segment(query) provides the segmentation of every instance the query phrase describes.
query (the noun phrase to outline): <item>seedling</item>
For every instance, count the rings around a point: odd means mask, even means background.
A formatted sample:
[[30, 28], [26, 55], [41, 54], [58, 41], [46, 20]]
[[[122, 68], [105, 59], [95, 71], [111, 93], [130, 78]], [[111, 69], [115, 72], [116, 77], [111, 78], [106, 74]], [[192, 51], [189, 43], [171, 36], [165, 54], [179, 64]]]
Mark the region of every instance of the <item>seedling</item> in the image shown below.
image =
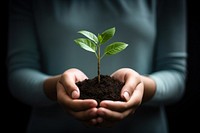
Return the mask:
[[82, 48], [87, 51], [92, 52], [94, 53], [97, 59], [98, 80], [98, 83], [100, 83], [100, 62], [102, 58], [106, 55], [113, 55], [118, 53], [125, 49], [125, 48], [129, 45], [123, 42], [114, 42], [110, 44], [104, 49], [104, 53], [102, 55], [101, 53], [101, 49], [100, 49], [102, 44], [104, 44], [110, 39], [114, 36], [115, 32], [115, 27], [108, 29], [103, 32], [102, 33], [97, 35], [97, 36], [93, 33], [89, 31], [83, 30], [77, 32], [85, 36], [87, 38], [79, 38], [74, 40], [76, 44], [77, 44]]

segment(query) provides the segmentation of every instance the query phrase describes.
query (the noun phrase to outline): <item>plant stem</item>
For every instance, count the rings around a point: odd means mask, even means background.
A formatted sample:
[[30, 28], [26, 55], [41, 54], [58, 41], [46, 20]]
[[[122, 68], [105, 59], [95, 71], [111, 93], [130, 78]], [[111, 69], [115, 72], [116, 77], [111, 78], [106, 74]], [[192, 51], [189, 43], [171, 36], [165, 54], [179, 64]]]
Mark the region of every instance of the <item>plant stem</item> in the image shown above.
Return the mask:
[[98, 46], [98, 83], [100, 83], [100, 58], [101, 60], [100, 53], [100, 46]]

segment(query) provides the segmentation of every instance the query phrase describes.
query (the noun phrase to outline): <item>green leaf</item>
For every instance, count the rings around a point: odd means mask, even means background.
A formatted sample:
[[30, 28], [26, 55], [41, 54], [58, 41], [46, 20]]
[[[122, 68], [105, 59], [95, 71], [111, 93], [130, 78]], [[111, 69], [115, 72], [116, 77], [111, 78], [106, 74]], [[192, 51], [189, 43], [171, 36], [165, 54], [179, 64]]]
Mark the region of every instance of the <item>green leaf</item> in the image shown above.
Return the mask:
[[88, 51], [93, 52], [95, 53], [97, 48], [96, 44], [92, 41], [88, 39], [84, 38], [79, 38], [74, 40], [76, 44], [77, 44], [82, 48]]
[[101, 35], [102, 38], [101, 43], [102, 44], [106, 42], [114, 36], [115, 32], [115, 26], [114, 28], [110, 28], [110, 29], [104, 31]]
[[97, 44], [98, 43], [98, 39], [96, 35], [91, 32], [84, 30], [77, 32], [83, 35], [89, 39], [93, 41]]
[[128, 44], [121, 42], [115, 42], [111, 44], [106, 47], [104, 53], [107, 55], [113, 55], [118, 53], [125, 49], [128, 45]]

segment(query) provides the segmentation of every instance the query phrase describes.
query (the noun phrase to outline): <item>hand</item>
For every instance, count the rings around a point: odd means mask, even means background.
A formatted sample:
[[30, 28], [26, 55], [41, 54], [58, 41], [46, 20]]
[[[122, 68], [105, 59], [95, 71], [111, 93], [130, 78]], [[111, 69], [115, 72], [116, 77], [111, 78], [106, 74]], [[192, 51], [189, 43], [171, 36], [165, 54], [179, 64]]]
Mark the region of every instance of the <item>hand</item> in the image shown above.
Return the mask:
[[97, 120], [99, 126], [102, 127], [108, 127], [112, 126], [117, 122], [121, 120], [134, 113], [139, 105], [141, 104], [144, 91], [144, 84], [143, 84], [141, 76], [138, 73], [131, 69], [127, 68], [123, 68], [118, 70], [111, 75], [112, 77], [117, 79], [125, 83], [121, 91], [121, 97], [125, 99], [126, 102], [116, 101], [105, 100], [100, 103], [100, 107], [97, 111], [97, 113], [99, 117]]
[[87, 79], [87, 77], [84, 73], [77, 69], [69, 69], [62, 74], [61, 77], [57, 83], [57, 100], [59, 104], [63, 107], [65, 111], [77, 119], [84, 122], [87, 125], [94, 125], [98, 122], [96, 121], [97, 113], [97, 105], [98, 105], [96, 101], [92, 99], [88, 99], [84, 100], [78, 99], [80, 95], [79, 89], [78, 88], [75, 83], [82, 80]]

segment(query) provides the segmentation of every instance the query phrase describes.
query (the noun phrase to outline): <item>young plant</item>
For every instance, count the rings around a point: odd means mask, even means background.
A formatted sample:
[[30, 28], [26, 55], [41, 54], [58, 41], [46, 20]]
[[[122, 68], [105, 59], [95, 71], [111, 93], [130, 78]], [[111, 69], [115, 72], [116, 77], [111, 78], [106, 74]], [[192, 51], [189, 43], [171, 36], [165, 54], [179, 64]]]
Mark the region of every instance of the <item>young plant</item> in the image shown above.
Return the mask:
[[101, 53], [101, 49], [100, 49], [102, 44], [104, 44], [110, 39], [114, 36], [115, 32], [115, 27], [108, 29], [103, 32], [97, 36], [93, 33], [85, 30], [83, 30], [77, 32], [85, 36], [87, 38], [79, 38], [74, 40], [76, 44], [77, 44], [82, 48], [87, 51], [92, 52], [94, 53], [97, 59], [98, 65], [97, 63], [98, 69], [98, 83], [100, 83], [100, 62], [102, 58], [106, 55], [113, 55], [118, 53], [125, 49], [125, 48], [129, 45], [123, 42], [114, 42], [110, 44], [104, 49], [104, 53], [102, 55]]

